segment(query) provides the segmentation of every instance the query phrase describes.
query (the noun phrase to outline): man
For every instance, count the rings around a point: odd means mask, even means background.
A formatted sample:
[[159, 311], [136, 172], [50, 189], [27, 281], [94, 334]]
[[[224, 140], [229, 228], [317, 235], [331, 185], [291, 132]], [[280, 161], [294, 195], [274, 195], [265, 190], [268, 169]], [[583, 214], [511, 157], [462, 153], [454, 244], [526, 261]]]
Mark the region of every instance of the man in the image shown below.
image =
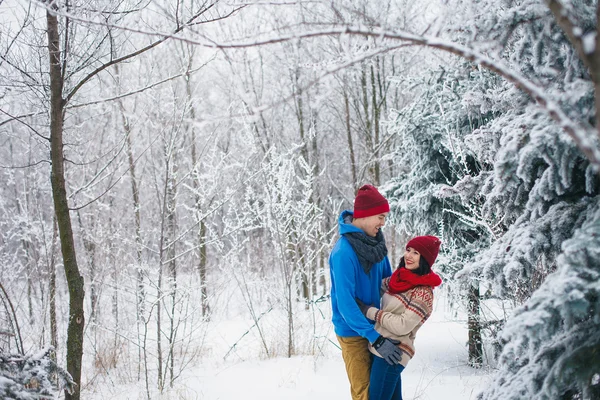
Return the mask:
[[366, 319], [357, 304], [356, 300], [379, 307], [380, 301], [380, 289], [382, 279], [391, 276], [391, 268], [383, 235], [381, 229], [389, 212], [389, 204], [373, 185], [364, 185], [359, 190], [354, 201], [354, 208], [353, 212], [347, 210], [342, 212], [339, 218], [339, 230], [340, 236], [329, 257], [331, 280], [331, 295], [333, 314], [332, 320], [337, 337], [342, 349], [342, 354], [351, 388], [352, 400], [368, 400], [371, 359], [368, 343], [372, 343], [382, 357], [390, 364], [397, 364], [401, 358], [401, 352], [396, 343], [379, 335], [375, 330], [373, 323]]

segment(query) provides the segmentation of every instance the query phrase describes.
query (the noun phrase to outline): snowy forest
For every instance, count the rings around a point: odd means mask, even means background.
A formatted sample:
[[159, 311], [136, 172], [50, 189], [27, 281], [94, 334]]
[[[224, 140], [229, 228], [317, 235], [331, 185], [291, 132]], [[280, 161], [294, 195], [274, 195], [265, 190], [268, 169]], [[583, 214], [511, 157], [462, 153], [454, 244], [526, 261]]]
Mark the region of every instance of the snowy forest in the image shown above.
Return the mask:
[[[486, 377], [473, 399], [600, 400], [600, 126], [596, 121], [600, 111], [600, 8], [596, 0], [85, 0], [0, 0], [0, 398], [91, 399], [106, 387], [137, 391], [130, 399], [226, 399], [231, 397], [176, 392], [187, 373], [199, 366], [226, 369], [240, 360], [279, 360], [310, 356], [313, 368], [330, 353], [341, 360], [331, 326], [328, 255], [338, 237], [337, 216], [351, 205], [359, 186], [373, 183], [389, 201], [391, 210], [384, 232], [392, 265], [396, 267], [410, 236], [437, 235], [443, 244], [435, 269], [444, 279], [442, 301], [468, 333], [462, 363]], [[339, 399], [348, 398], [347, 388], [339, 388]], [[334, 367], [344, 374], [342, 361]]]

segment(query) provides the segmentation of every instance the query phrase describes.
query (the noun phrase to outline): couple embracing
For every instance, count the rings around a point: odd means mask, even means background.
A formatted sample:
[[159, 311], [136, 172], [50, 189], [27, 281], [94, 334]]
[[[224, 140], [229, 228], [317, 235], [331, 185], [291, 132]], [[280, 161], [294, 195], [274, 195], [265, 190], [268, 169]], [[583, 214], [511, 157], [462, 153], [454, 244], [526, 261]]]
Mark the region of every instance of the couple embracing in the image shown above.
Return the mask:
[[343, 211], [339, 219], [339, 238], [330, 255], [331, 295], [334, 328], [342, 350], [342, 355], [350, 383], [352, 400], [402, 400], [401, 385], [401, 373], [415, 353], [414, 340], [419, 329], [432, 313], [433, 289], [443, 281], [430, 269], [437, 258], [441, 242], [435, 236], [416, 236], [408, 242], [398, 268], [392, 273], [384, 238], [381, 229], [390, 210], [387, 200], [372, 185], [364, 185], [359, 190], [354, 201], [354, 211]]

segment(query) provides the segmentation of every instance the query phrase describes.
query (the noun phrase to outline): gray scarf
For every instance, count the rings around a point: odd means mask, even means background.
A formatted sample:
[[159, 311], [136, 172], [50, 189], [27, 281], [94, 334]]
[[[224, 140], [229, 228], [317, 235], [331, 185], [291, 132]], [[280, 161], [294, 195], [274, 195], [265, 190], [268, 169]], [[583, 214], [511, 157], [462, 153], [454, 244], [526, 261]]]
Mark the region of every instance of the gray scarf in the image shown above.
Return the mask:
[[373, 265], [383, 260], [387, 254], [387, 249], [384, 237], [381, 231], [379, 230], [374, 238], [372, 237], [360, 232], [352, 232], [343, 234], [349, 242], [357, 255], [359, 261], [364, 271], [368, 275]]

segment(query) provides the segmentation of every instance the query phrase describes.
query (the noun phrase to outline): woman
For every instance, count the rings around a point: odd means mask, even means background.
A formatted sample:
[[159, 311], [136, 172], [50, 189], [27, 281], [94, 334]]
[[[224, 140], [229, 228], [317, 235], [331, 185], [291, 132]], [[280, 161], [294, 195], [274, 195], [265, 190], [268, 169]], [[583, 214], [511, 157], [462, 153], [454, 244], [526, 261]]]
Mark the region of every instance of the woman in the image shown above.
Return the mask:
[[375, 321], [375, 328], [382, 336], [396, 341], [402, 352], [402, 357], [399, 364], [391, 365], [384, 360], [373, 346], [369, 345], [370, 351], [374, 354], [370, 377], [369, 400], [402, 400], [401, 387], [401, 373], [415, 353], [414, 341], [417, 332], [431, 314], [433, 302], [433, 288], [439, 286], [442, 282], [440, 277], [431, 271], [431, 267], [436, 260], [441, 243], [439, 239], [433, 236], [419, 236], [412, 239], [407, 243], [405, 252], [398, 267], [391, 277], [382, 280], [382, 291], [385, 291], [381, 300], [381, 309], [359, 303], [360, 308], [368, 319]]

